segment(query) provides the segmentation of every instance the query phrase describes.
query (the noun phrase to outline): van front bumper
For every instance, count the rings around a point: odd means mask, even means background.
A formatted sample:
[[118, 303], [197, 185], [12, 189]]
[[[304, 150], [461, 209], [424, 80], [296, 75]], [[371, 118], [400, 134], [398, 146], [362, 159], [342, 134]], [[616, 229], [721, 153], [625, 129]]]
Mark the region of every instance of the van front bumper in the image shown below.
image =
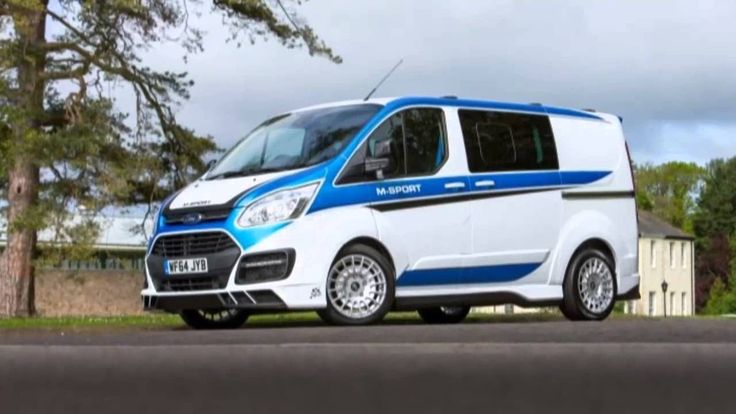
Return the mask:
[[[141, 293], [144, 310], [164, 310], [174, 312], [191, 309], [225, 309], [229, 308], [275, 310], [290, 308], [318, 308], [320, 304], [312, 292], [316, 285], [292, 278], [297, 255], [294, 248], [244, 249], [234, 236], [225, 229], [210, 228], [193, 231], [159, 234], [154, 240], [146, 258], [146, 285]], [[192, 258], [206, 258], [208, 265], [207, 272], [192, 274], [169, 274], [166, 270], [167, 259]]]
[[261, 310], [282, 310], [288, 308], [283, 300], [272, 290], [251, 290], [253, 291], [215, 292], [198, 292], [187, 294], [142, 295], [144, 310], [162, 310], [170, 312], [178, 312], [184, 310], [201, 310], [238, 309]]

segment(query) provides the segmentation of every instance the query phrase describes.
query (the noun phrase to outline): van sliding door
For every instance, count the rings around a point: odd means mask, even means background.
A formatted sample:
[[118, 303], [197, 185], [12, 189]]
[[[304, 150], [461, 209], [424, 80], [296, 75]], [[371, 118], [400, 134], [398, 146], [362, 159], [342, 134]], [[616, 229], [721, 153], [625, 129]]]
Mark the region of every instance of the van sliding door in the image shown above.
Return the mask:
[[545, 115], [462, 109], [458, 111], [464, 139], [470, 177], [469, 190], [475, 197], [471, 205], [472, 239], [472, 254], [465, 259], [466, 277], [464, 282], [468, 284], [485, 284], [546, 283], [550, 264], [549, 258], [558, 238], [562, 205], [557, 154], [549, 118]]

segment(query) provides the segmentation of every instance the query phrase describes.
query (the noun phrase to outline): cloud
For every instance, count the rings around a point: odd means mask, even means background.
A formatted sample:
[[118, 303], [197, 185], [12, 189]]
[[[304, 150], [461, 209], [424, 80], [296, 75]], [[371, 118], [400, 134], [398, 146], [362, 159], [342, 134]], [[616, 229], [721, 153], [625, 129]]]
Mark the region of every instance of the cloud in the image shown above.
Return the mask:
[[204, 15], [197, 24], [208, 32], [204, 53], [191, 57], [187, 65], [180, 59], [181, 51], [168, 45], [155, 50], [146, 58], [152, 66], [188, 71], [196, 82], [191, 99], [179, 112], [181, 120], [201, 133], [213, 134], [221, 145], [228, 146], [269, 115], [303, 106], [335, 100], [361, 98], [400, 57], [406, 62], [379, 92], [380, 96], [413, 95], [451, 95], [518, 102], [542, 102], [553, 105], [595, 109], [621, 115], [635, 157], [642, 162], [684, 158], [701, 163], [718, 156], [736, 155], [736, 27], [733, 23], [736, 2], [700, 0], [537, 1], [527, 0], [449, 2], [441, 0], [347, 2], [343, 0], [312, 0], [297, 10], [346, 61], [338, 66], [321, 59], [309, 57], [305, 50], [286, 50], [272, 40], [238, 48], [225, 42], [228, 32], [217, 16]]

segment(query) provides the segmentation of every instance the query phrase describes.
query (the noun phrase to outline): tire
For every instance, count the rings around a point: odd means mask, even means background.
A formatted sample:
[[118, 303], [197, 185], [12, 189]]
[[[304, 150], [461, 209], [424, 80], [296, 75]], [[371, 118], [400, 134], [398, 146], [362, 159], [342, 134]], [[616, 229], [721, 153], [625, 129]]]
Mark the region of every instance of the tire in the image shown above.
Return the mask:
[[600, 250], [593, 248], [585, 248], [577, 253], [569, 263], [563, 286], [563, 302], [559, 309], [570, 320], [591, 320], [600, 321], [608, 317], [614, 308], [617, 291], [615, 267], [611, 258]]
[[429, 308], [417, 310], [423, 321], [429, 324], [454, 324], [462, 322], [467, 316], [470, 311], [470, 306], [442, 306], [444, 307]]
[[236, 329], [242, 326], [246, 322], [250, 315], [250, 313], [244, 310], [230, 309], [223, 309], [219, 310], [185, 310], [180, 313], [182, 320], [190, 327], [197, 330], [232, 329]]
[[327, 298], [327, 307], [318, 311], [320, 318], [328, 324], [337, 325], [366, 325], [381, 321], [392, 307], [394, 299], [395, 275], [393, 268], [386, 257], [371, 247], [360, 244], [353, 244], [342, 249], [332, 264], [327, 276], [325, 290]]

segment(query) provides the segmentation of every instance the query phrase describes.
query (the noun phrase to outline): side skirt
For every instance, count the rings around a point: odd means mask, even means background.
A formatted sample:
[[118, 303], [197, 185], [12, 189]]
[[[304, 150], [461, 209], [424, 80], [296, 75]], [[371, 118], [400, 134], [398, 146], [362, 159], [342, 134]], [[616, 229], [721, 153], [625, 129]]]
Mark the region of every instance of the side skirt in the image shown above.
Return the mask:
[[489, 306], [507, 304], [512, 304], [523, 307], [534, 307], [557, 306], [561, 303], [561, 299], [530, 300], [519, 294], [512, 292], [492, 292], [488, 293], [464, 294], [452, 295], [430, 296], [420, 296], [398, 297], [395, 299], [394, 310], [415, 310], [419, 309], [443, 306]]

